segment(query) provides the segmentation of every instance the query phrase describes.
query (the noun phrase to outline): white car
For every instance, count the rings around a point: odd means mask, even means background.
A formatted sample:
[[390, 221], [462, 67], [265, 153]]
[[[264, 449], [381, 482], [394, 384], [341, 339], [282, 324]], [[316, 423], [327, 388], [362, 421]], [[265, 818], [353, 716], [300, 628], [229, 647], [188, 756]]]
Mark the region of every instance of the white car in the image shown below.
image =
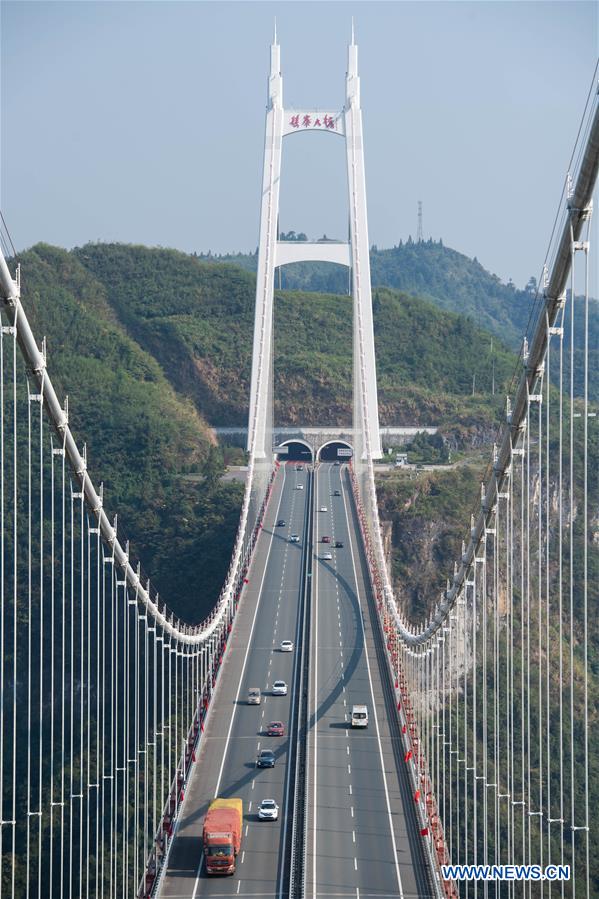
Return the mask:
[[292, 534], [289, 539], [289, 542], [292, 543], [299, 543], [299, 535], [295, 534]]
[[258, 816], [260, 820], [278, 820], [279, 808], [274, 799], [264, 799], [261, 803], [258, 812]]
[[283, 640], [280, 645], [280, 652], [292, 652], [294, 648], [293, 642], [289, 640]]
[[272, 689], [272, 695], [287, 695], [288, 689], [286, 682], [278, 680], [274, 682]]
[[332, 554], [329, 552], [325, 552], [321, 557], [321, 559], [326, 560], [332, 560]]
[[328, 507], [324, 506], [320, 507], [320, 513], [324, 513], [328, 512]]
[[297, 484], [295, 488], [297, 490], [303, 490], [304, 488], [303, 484]]

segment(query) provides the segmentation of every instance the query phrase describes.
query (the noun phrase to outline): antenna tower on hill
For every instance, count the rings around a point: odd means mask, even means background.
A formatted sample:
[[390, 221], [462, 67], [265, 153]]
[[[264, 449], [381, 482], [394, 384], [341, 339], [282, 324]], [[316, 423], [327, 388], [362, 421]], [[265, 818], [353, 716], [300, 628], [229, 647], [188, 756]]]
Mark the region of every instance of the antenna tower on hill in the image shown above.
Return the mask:
[[418, 243], [423, 242], [423, 235], [422, 212], [422, 201], [418, 201], [418, 217], [417, 240]]

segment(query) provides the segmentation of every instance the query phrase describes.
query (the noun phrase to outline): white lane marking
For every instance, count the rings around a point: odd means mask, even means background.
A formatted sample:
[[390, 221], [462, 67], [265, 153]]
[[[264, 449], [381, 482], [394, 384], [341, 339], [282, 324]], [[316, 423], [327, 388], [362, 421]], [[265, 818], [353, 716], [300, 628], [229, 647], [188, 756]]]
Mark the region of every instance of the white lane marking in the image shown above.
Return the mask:
[[248, 812], [252, 811], [251, 810], [252, 803], [251, 799], [249, 803]]
[[242, 850], [242, 854], [241, 861], [242, 865], [244, 863], [245, 851], [246, 850]]
[[[286, 769], [285, 802], [285, 807], [289, 807], [289, 799], [291, 780], [291, 769], [288, 763]], [[299, 644], [299, 640], [302, 624], [302, 620], [299, 614], [299, 603], [297, 609], [295, 639], [295, 649]], [[298, 668], [300, 664], [300, 653], [295, 651], [293, 666], [293, 682], [297, 682]], [[286, 814], [284, 820], [282, 843], [284, 847], [287, 833], [288, 817]], [[283, 899], [283, 878], [281, 877], [278, 893], [278, 899]], [[304, 524], [303, 533], [305, 533], [305, 521], [307, 505], [308, 504], [304, 503]], [[308, 654], [308, 661], [310, 654], [310, 645], [306, 650]], [[290, 704], [290, 722], [293, 717]], [[303, 589], [303, 585], [300, 585], [300, 589]], [[296, 701], [293, 701], [294, 706]]]
[[257, 747], [257, 751], [261, 750], [260, 749], [261, 744], [262, 743], [258, 742]]
[[356, 899], [360, 899], [360, 894], [359, 889], [360, 888], [356, 887]]
[[[236, 711], [247, 661], [252, 640], [253, 633], [258, 611], [260, 606], [260, 601], [270, 554], [274, 537], [274, 527], [271, 531], [269, 545], [265, 560], [263, 573], [258, 594], [256, 605], [241, 672], [232, 715], [227, 735], [220, 769], [214, 795], [218, 796], [218, 792], [222, 775]], [[196, 898], [204, 856], [203, 850], [200, 856], [199, 863], [191, 899]], [[285, 485], [286, 473], [285, 467], [283, 470], [283, 482], [278, 500], [276, 516], [278, 519]]]
[[352, 830], [352, 835], [353, 843], [357, 842], [356, 841], [355, 831]]
[[354, 856], [354, 868], [357, 872], [357, 860]]
[[350, 784], [349, 787], [349, 792], [351, 796], [353, 793], [352, 788], [352, 784]]
[[[313, 574], [314, 598], [314, 619], [315, 623], [314, 636], [315, 657], [314, 662], [314, 732], [313, 803], [313, 844], [312, 848], [313, 862], [312, 878], [313, 882], [313, 899], [317, 897], [317, 877], [316, 870], [317, 854], [316, 850], [317, 838], [317, 746], [318, 724], [317, 716], [318, 702], [318, 577], [320, 565], [315, 564]], [[318, 509], [318, 472], [314, 471], [314, 504]], [[318, 544], [318, 516], [315, 516], [315, 527], [314, 540]]]
[[254, 790], [255, 786], [255, 780], [252, 780], [252, 790]]
[[348, 744], [346, 747], [346, 750], [348, 757], [350, 753], [350, 748]]
[[348, 510], [345, 494], [345, 488], [342, 493], [347, 526], [347, 532], [350, 536], [349, 543], [357, 599], [360, 611], [360, 624], [362, 632], [364, 649], [373, 708], [381, 769], [384, 787], [394, 860], [398, 885], [399, 895], [403, 899], [404, 895], [398, 859], [397, 848], [393, 824], [387, 780], [385, 770], [376, 703], [374, 697], [374, 692], [367, 645], [364, 627], [364, 620], [358, 585], [357, 573], [353, 548]]
[[354, 808], [352, 805], [350, 808], [351, 814], [352, 819], [354, 816]]
[[245, 832], [245, 836], [247, 836], [249, 828], [249, 824], [246, 824]]
[[348, 768], [348, 772], [351, 776], [351, 766], [349, 763], [347, 767]]
[[241, 880], [240, 880], [237, 885], [237, 889], [236, 891], [238, 895], [240, 893], [241, 881]]

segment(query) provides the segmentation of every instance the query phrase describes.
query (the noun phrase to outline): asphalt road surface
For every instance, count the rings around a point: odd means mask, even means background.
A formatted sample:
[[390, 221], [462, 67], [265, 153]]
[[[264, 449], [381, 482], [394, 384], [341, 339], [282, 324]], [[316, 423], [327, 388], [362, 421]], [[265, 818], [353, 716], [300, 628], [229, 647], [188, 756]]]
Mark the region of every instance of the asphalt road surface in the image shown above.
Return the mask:
[[[414, 814], [413, 801], [403, 760], [398, 727], [393, 726], [394, 710], [385, 694], [377, 661], [376, 640], [381, 641], [369, 599], [368, 577], [362, 552], [355, 535], [355, 516], [346, 467], [323, 462], [318, 469], [315, 487], [315, 555], [313, 586], [310, 709], [311, 723], [308, 754], [308, 835], [305, 895], [311, 899], [323, 897], [424, 897], [430, 895], [423, 852]], [[367, 704], [370, 722], [367, 729], [350, 728], [352, 704]], [[322, 543], [323, 535], [331, 537], [331, 544]], [[329, 561], [322, 558], [327, 551], [334, 557]], [[343, 548], [334, 548], [335, 541], [342, 541]]]
[[[263, 733], [270, 720], [282, 720], [288, 728], [292, 703], [291, 686], [297, 654], [280, 652], [279, 643], [288, 638], [297, 645], [298, 612], [301, 586], [301, 559], [308, 490], [308, 472], [290, 463], [280, 468], [254, 555], [247, 591], [238, 615], [201, 746], [197, 764], [190, 783], [159, 895], [170, 899], [212, 896], [283, 897], [281, 882], [282, 854], [287, 820], [285, 812], [287, 797], [287, 737], [268, 737]], [[234, 877], [206, 876], [202, 855], [202, 823], [210, 801], [215, 797], [242, 797], [244, 812], [242, 848]], [[266, 798], [274, 798], [281, 809], [278, 822], [260, 822], [257, 815], [260, 802]], [[256, 769], [255, 760], [259, 749], [273, 749], [277, 759], [274, 769]], [[271, 690], [274, 680], [283, 679], [291, 687], [287, 696], [272, 696]], [[258, 686], [263, 693], [261, 705], [247, 705], [248, 688]], [[288, 542], [292, 532], [301, 535], [301, 544]], [[287, 521], [284, 527], [275, 526], [279, 518]]]
[[[346, 466], [322, 462], [315, 473], [314, 550], [311, 629], [305, 897], [311, 899], [330, 897], [428, 897], [431, 893], [395, 713], [393, 692], [384, 669], [383, 651], [362, 548], [356, 535], [357, 524]], [[266, 737], [263, 730], [271, 719], [290, 723], [292, 691], [285, 697], [271, 695], [272, 682], [281, 677], [291, 686], [299, 653], [280, 653], [279, 642], [291, 638], [297, 647], [302, 569], [302, 545], [288, 542], [292, 532], [303, 536], [307, 513], [308, 473], [289, 462], [280, 469], [254, 555], [247, 591], [239, 611], [212, 706], [159, 895], [168, 899], [222, 896], [284, 899], [282, 868], [286, 830], [292, 826], [286, 815], [288, 799], [287, 738]], [[201, 842], [202, 824], [210, 800], [216, 796], [241, 797], [244, 805], [243, 842], [234, 877], [208, 877], [204, 872]], [[279, 822], [259, 822], [256, 811], [263, 798], [274, 798], [281, 808]], [[353, 703], [368, 705], [369, 728], [352, 730], [349, 723]], [[275, 769], [255, 769], [255, 758], [261, 747], [276, 751]], [[264, 692], [261, 706], [247, 706], [247, 690], [256, 685]], [[320, 542], [324, 535], [332, 537], [330, 545]], [[320, 558], [327, 551], [333, 555], [331, 561]], [[276, 527], [277, 519], [285, 519], [285, 527]]]

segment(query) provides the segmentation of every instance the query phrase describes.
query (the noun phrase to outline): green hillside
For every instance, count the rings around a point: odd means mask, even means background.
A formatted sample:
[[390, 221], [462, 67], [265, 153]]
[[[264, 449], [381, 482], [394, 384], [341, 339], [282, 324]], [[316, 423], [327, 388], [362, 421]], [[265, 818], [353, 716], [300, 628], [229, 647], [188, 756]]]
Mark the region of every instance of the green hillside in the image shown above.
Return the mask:
[[[90, 244], [73, 252], [79, 261], [102, 283], [115, 314], [136, 341], [157, 358], [174, 387], [190, 398], [212, 425], [241, 425], [247, 421], [255, 290], [255, 276], [235, 266], [206, 262], [174, 251], [122, 245]], [[464, 318], [397, 291], [376, 289], [373, 300], [381, 422], [393, 424], [487, 425], [495, 420], [501, 389], [513, 371], [514, 358], [495, 340], [493, 351], [497, 396], [491, 396], [492, 361], [490, 337]], [[298, 291], [277, 291], [275, 306], [275, 421], [279, 424], [345, 424], [351, 418], [351, 300], [342, 296], [324, 296]]]
[[[443, 245], [441, 241], [414, 242], [410, 240], [388, 249], [372, 248], [370, 256], [372, 285], [395, 288], [408, 294], [428, 299], [442, 309], [462, 314], [501, 339], [504, 344], [515, 351], [519, 351], [534, 306], [533, 323], [539, 308], [534, 307], [535, 285], [532, 280], [525, 290], [519, 290], [511, 283], [505, 284], [495, 275], [487, 271], [478, 261]], [[341, 266], [328, 264], [298, 263], [280, 269], [281, 286], [285, 289], [343, 294], [347, 292], [347, 270]], [[594, 299], [590, 305], [589, 325], [590, 367], [595, 371], [599, 363], [599, 303]], [[257, 254], [233, 254], [222, 256], [199, 257], [216, 262], [232, 262], [250, 271], [256, 271]], [[575, 345], [579, 354], [583, 345], [583, 322], [581, 316], [577, 318]], [[569, 323], [565, 321], [565, 335], [568, 340]], [[539, 261], [531, 260], [531, 267], [537, 266]], [[599, 400], [599, 386], [594, 397]], [[582, 385], [577, 385], [580, 394]]]
[[[530, 292], [517, 290], [511, 285], [503, 284], [497, 276], [490, 273], [475, 259], [471, 259], [439, 242], [413, 242], [410, 238], [407, 243], [387, 249], [372, 248], [370, 256], [372, 285], [392, 287], [407, 293], [429, 299], [441, 308], [466, 315], [479, 325], [498, 335], [510, 346], [518, 347], [527, 324], [533, 296]], [[282, 288], [342, 294], [347, 292], [347, 271], [344, 267], [329, 264], [297, 263], [281, 269]], [[222, 256], [199, 257], [216, 262], [232, 262], [251, 271], [256, 271], [257, 254], [234, 254]]]
[[[96, 483], [105, 482], [105, 506], [109, 515], [118, 512], [120, 528], [132, 541], [132, 557], [140, 560], [165, 599], [189, 620], [200, 620], [212, 606], [224, 578], [237, 521], [240, 498], [239, 485], [183, 485], [180, 474], [191, 471], [201, 472], [212, 450], [213, 439], [210, 430], [192, 403], [175, 392], [156, 360], [125, 333], [107, 299], [105, 287], [84, 268], [73, 254], [42, 244], [21, 255], [23, 301], [35, 335], [47, 337], [49, 373], [60, 398], [68, 392], [70, 423], [79, 445], [87, 442], [89, 470]], [[202, 596], [196, 587], [201, 580]]]

